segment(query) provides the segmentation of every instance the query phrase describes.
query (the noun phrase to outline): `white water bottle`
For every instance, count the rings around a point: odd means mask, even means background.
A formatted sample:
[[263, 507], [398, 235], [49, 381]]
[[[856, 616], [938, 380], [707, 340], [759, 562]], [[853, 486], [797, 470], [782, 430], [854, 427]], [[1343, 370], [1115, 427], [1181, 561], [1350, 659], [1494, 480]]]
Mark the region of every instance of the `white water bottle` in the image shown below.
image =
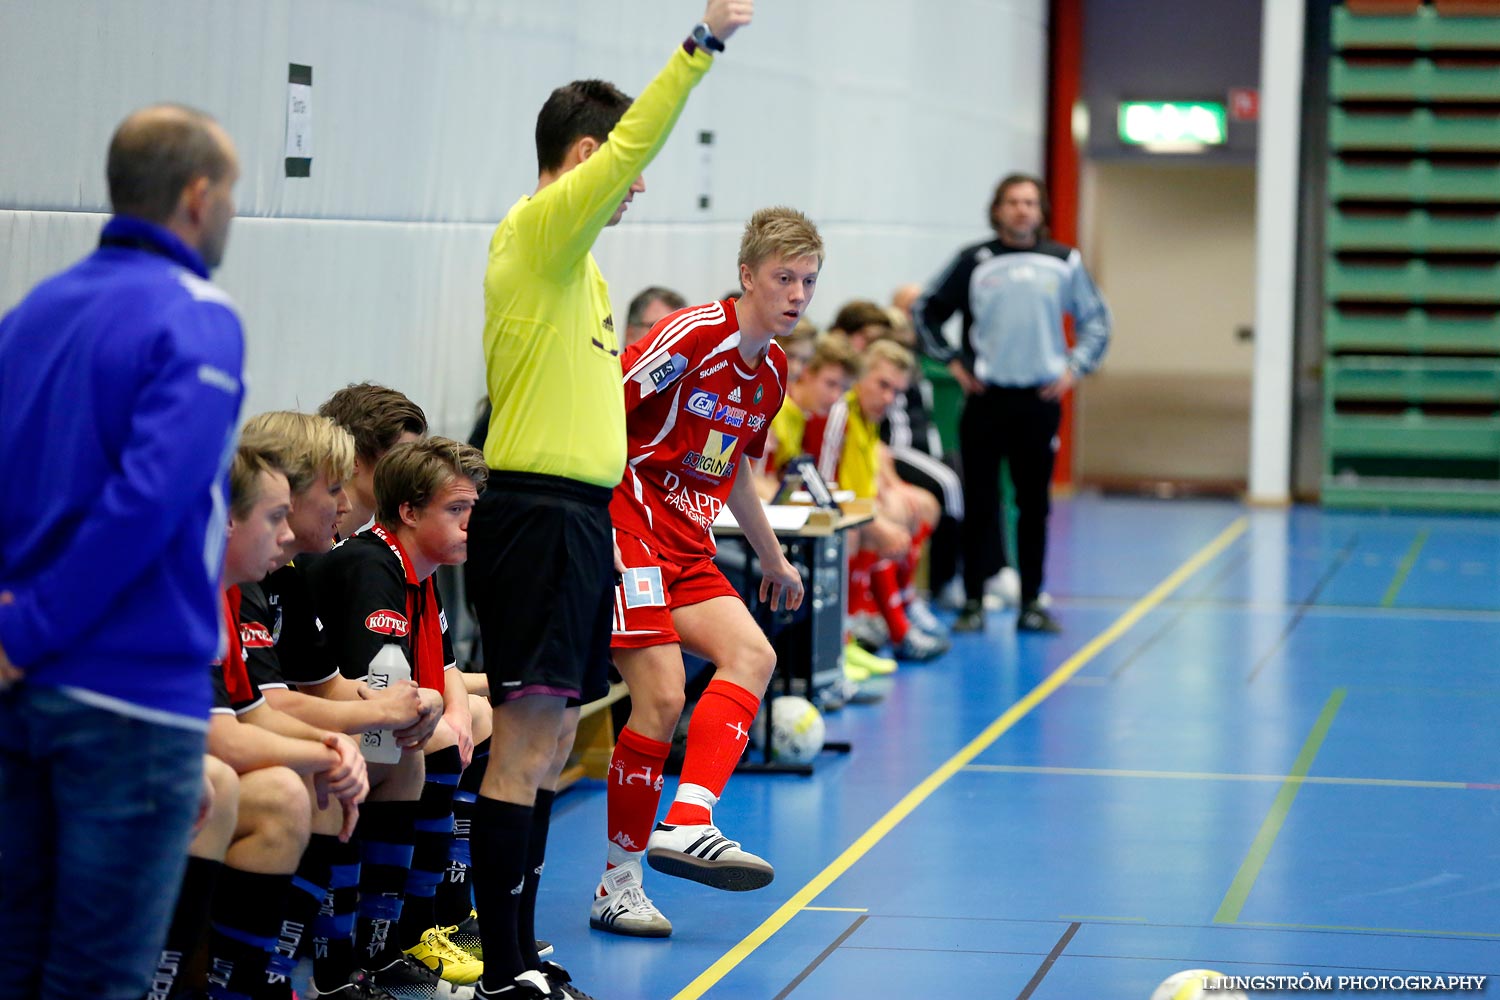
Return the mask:
[[[369, 664], [366, 682], [370, 690], [383, 690], [393, 685], [412, 680], [411, 669], [400, 646], [392, 642], [382, 646]], [[398, 744], [393, 729], [378, 729], [363, 732], [361, 742], [361, 752], [368, 762], [386, 764], [399, 763], [403, 750]]]

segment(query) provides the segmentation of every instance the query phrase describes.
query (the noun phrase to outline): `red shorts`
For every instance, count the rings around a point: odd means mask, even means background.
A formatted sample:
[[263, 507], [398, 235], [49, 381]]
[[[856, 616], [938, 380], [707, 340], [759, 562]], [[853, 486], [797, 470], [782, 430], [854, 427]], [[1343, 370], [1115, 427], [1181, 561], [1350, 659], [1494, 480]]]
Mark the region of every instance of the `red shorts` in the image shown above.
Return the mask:
[[682, 567], [662, 558], [639, 537], [617, 530], [614, 535], [626, 570], [622, 582], [615, 587], [611, 648], [642, 648], [681, 642], [673, 624], [671, 611], [725, 596], [742, 599], [711, 559], [705, 558]]

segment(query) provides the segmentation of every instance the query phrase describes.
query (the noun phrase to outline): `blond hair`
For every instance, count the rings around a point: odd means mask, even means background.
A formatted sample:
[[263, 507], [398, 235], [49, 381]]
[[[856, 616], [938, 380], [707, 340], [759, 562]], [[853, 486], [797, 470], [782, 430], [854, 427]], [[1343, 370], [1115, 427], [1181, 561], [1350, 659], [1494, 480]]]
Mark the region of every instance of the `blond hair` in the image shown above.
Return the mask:
[[276, 451], [242, 443], [236, 449], [230, 468], [230, 513], [233, 520], [242, 521], [249, 517], [252, 510], [261, 498], [259, 478], [262, 473], [287, 474]]
[[251, 418], [241, 431], [241, 441], [253, 447], [276, 452], [285, 471], [294, 496], [305, 492], [321, 473], [331, 483], [342, 482], [352, 477], [355, 453], [354, 440], [350, 433], [326, 417], [292, 411], [270, 411]]
[[852, 378], [860, 375], [860, 359], [847, 337], [840, 333], [831, 332], [819, 338], [816, 342], [814, 352], [804, 368], [804, 374], [809, 376], [826, 367], [835, 365], [840, 367]]
[[374, 488], [377, 504], [377, 521], [392, 527], [401, 524], [400, 509], [405, 504], [421, 509], [454, 478], [465, 478], [471, 481], [477, 490], [482, 491], [487, 480], [489, 470], [481, 452], [470, 445], [443, 437], [434, 437], [395, 445], [377, 464], [374, 474]]
[[866, 347], [863, 357], [864, 371], [868, 372], [877, 361], [886, 361], [904, 374], [909, 374], [914, 368], [916, 363], [913, 354], [894, 340], [880, 339], [872, 342]]
[[815, 344], [819, 336], [819, 329], [804, 315], [789, 332], [775, 338], [776, 342], [789, 352], [792, 348], [806, 344]]
[[812, 256], [818, 259], [820, 267], [825, 258], [824, 246], [816, 227], [803, 213], [785, 206], [777, 206], [756, 211], [748, 222], [742, 235], [738, 263], [749, 267], [753, 270], [763, 262], [774, 257], [791, 260]]

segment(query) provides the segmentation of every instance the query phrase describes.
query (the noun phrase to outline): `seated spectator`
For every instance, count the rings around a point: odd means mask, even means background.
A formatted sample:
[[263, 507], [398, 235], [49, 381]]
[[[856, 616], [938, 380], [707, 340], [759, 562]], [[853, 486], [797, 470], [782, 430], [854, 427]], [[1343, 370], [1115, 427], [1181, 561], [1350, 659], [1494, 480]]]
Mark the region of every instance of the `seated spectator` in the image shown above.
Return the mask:
[[366, 528], [373, 522], [376, 506], [373, 483], [374, 469], [381, 457], [397, 444], [419, 439], [427, 433], [427, 419], [421, 407], [397, 390], [366, 382], [347, 386], [337, 391], [319, 407], [318, 414], [333, 421], [353, 438], [354, 458], [352, 472], [345, 484], [350, 510], [339, 522], [338, 536], [345, 539]]
[[[912, 354], [890, 340], [877, 340], [864, 352], [862, 374], [849, 393], [833, 405], [827, 416], [810, 420], [803, 439], [807, 452], [816, 456], [821, 476], [860, 497], [876, 501], [876, 518], [860, 530], [859, 550], [851, 561], [851, 606], [855, 635], [867, 648], [880, 645], [888, 637], [900, 659], [929, 660], [948, 649], [947, 639], [911, 625], [902, 594], [940, 509], [933, 495], [900, 481], [891, 471], [890, 459], [878, 437], [878, 423], [896, 396], [905, 391], [914, 365]], [[878, 622], [884, 622], [885, 633], [877, 632]]]
[[621, 345], [622, 350], [646, 336], [657, 322], [669, 314], [686, 306], [686, 300], [678, 293], [665, 287], [649, 286], [634, 297], [628, 307], [625, 337]]
[[790, 381], [785, 400], [771, 423], [770, 436], [765, 453], [764, 484], [757, 490], [768, 501], [777, 491], [782, 473], [791, 460], [805, 453], [804, 434], [810, 417], [824, 415], [850, 388], [859, 373], [859, 358], [843, 334], [831, 333], [818, 338], [808, 361], [797, 377]]
[[817, 327], [804, 315], [788, 334], [775, 339], [788, 357], [788, 386], [797, 381], [814, 351], [820, 335]]
[[[405, 864], [393, 864], [388, 850], [366, 852], [361, 890], [361, 924], [367, 913], [382, 920], [356, 941], [376, 985], [394, 992], [421, 987], [423, 978], [441, 996], [451, 995], [450, 983], [473, 983], [482, 973], [483, 964], [457, 947], [436, 920], [436, 889], [449, 865], [453, 836], [453, 798], [465, 769], [472, 764], [476, 741], [490, 737], [489, 703], [470, 697], [456, 664], [434, 572], [439, 565], [459, 565], [466, 559], [468, 517], [488, 474], [481, 454], [470, 446], [444, 438], [428, 438], [393, 446], [374, 469], [375, 523], [311, 564], [307, 576], [327, 637], [331, 660], [346, 681], [364, 679], [372, 660], [388, 642], [399, 646], [419, 687], [441, 694], [443, 709], [431, 736], [425, 742], [425, 779], [417, 801], [381, 802], [367, 808], [366, 824], [378, 818], [379, 832], [367, 831], [371, 841], [402, 848]], [[365, 895], [378, 896], [380, 907], [366, 907]]]
[[[957, 576], [961, 524], [963, 516], [963, 485], [954, 463], [945, 456], [942, 441], [932, 414], [934, 388], [919, 364], [914, 367], [907, 390], [895, 398], [880, 424], [880, 438], [887, 447], [892, 466], [887, 475], [922, 488], [939, 500], [941, 511], [929, 544], [928, 591], [935, 598], [948, 589], [948, 603], [956, 607], [963, 604], [962, 585]], [[888, 337], [909, 351], [916, 350], [916, 336], [908, 315], [893, 305], [888, 311], [891, 323]], [[942, 628], [924, 600], [913, 593], [907, 595], [909, 615], [926, 631], [942, 633]]]
[[889, 335], [891, 328], [891, 319], [884, 309], [874, 302], [867, 300], [854, 300], [844, 305], [838, 312], [829, 330], [839, 332], [847, 336], [855, 352], [862, 355], [871, 342]]
[[[224, 566], [224, 608], [228, 639], [227, 653], [213, 671], [216, 698], [208, 735], [208, 750], [240, 775], [238, 832], [244, 833], [229, 846], [214, 892], [209, 997], [290, 998], [291, 957], [277, 947], [285, 930], [309, 926], [322, 902], [328, 874], [309, 882], [309, 870], [299, 867], [311, 834], [313, 809], [336, 804], [334, 834], [342, 841], [350, 839], [369, 788], [364, 760], [351, 737], [308, 725], [269, 706], [249, 675], [240, 613], [241, 586], [262, 579], [278, 562], [283, 545], [291, 541], [289, 484], [273, 453], [240, 446], [231, 469], [230, 523]], [[293, 873], [301, 873], [303, 884], [293, 885]], [[295, 955], [297, 941], [287, 949]], [[257, 821], [263, 829], [253, 836]]]
[[[326, 417], [280, 410], [248, 420], [241, 439], [276, 453], [288, 471], [292, 490], [291, 539], [278, 557], [276, 570], [261, 583], [242, 587], [242, 615], [260, 633], [247, 652], [251, 674], [271, 705], [311, 725], [359, 736], [370, 730], [393, 730], [402, 745], [415, 750], [429, 739], [443, 711], [441, 695], [408, 682], [379, 692], [339, 674], [309, 586], [309, 565], [328, 554], [338, 524], [348, 518], [354, 504], [343, 484], [352, 477], [357, 452], [351, 435]], [[435, 989], [437, 976], [414, 956], [391, 956], [385, 942], [403, 935], [393, 930], [392, 899], [403, 899], [411, 871], [389, 864], [387, 845], [404, 846], [425, 785], [422, 754], [407, 753], [396, 763], [370, 765], [372, 793], [358, 838], [346, 844], [315, 834], [304, 859], [316, 869], [324, 860], [337, 879], [314, 929], [314, 981], [333, 996], [356, 995], [368, 980], [396, 988]], [[448, 974], [478, 977], [478, 968], [454, 948]], [[420, 932], [406, 947], [422, 945]], [[372, 859], [368, 868], [361, 867], [361, 858]]]
[[[849, 390], [860, 369], [859, 359], [844, 334], [835, 332], [818, 337], [812, 355], [796, 380], [790, 383], [786, 399], [773, 421], [763, 467], [757, 469], [757, 493], [768, 501], [778, 493], [785, 468], [795, 458], [809, 452], [804, 445], [809, 419], [823, 417]], [[869, 679], [874, 674], [889, 674], [895, 670], [895, 662], [872, 655], [851, 639], [844, 649], [844, 671], [847, 682], [831, 703], [841, 704], [844, 697], [859, 698], [853, 686]]]

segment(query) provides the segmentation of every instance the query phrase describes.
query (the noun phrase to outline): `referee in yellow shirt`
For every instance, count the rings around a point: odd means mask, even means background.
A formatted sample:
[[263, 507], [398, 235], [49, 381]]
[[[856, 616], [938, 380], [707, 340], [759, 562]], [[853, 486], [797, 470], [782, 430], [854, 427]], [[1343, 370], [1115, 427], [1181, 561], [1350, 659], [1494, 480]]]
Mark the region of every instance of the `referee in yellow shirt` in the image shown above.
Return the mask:
[[[582, 998], [561, 966], [538, 959], [533, 917], [555, 786], [574, 740], [580, 705], [606, 690], [616, 560], [608, 508], [612, 489], [623, 477], [626, 443], [619, 347], [608, 289], [590, 250], [601, 230], [619, 221], [632, 198], [646, 189], [641, 172], [665, 142], [691, 91], [735, 30], [751, 21], [754, 0], [710, 0], [702, 20], [636, 101], [602, 80], [576, 81], [552, 92], [535, 126], [539, 174], [537, 189], [514, 204], [491, 238], [485, 282], [484, 348], [491, 415], [485, 447], [490, 482], [470, 520], [466, 584], [477, 614], [495, 716], [492, 747], [471, 830], [476, 903], [486, 966], [478, 996]], [[661, 383], [676, 377], [669, 363], [641, 376]]]

